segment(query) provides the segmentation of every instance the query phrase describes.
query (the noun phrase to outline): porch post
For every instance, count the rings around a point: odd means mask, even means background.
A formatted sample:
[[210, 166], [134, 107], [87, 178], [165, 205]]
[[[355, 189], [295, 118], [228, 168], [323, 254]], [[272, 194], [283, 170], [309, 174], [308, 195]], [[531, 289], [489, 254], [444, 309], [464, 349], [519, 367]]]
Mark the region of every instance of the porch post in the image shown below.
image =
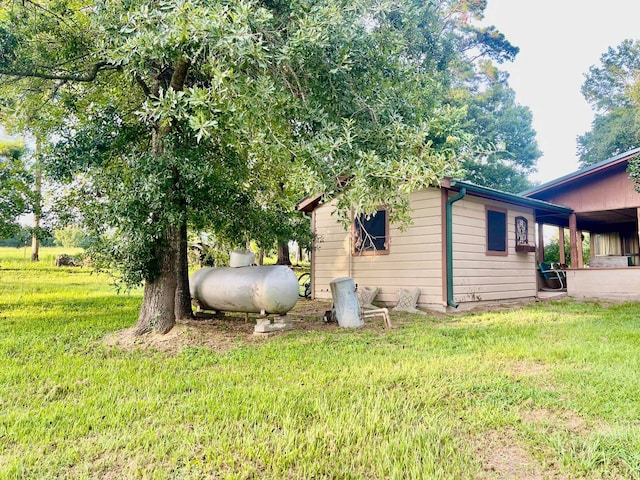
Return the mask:
[[575, 213], [571, 213], [569, 216], [570, 243], [571, 268], [578, 268], [578, 262], [577, 233], [577, 222]]
[[640, 241], [640, 208], [637, 208], [637, 225], [639, 241]]
[[559, 259], [561, 264], [566, 264], [565, 245], [565, 234], [564, 227], [560, 226], [559, 229], [558, 233], [559, 243]]
[[542, 223], [538, 223], [538, 259], [539, 263], [543, 263], [544, 261], [544, 244], [543, 225]]
[[582, 234], [583, 234], [582, 230], [578, 230], [577, 233], [577, 263], [578, 263], [577, 267], [581, 269], [584, 268], [583, 252], [582, 239]]

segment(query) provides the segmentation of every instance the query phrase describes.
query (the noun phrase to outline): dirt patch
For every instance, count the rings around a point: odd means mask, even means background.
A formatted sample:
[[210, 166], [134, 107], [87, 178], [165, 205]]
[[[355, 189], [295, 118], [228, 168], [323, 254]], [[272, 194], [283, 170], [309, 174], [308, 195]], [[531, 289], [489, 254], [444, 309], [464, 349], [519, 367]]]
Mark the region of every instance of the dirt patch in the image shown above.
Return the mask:
[[[115, 451], [108, 451], [91, 456], [85, 456], [79, 464], [71, 466], [65, 469], [60, 477], [67, 478], [89, 478], [103, 480], [117, 480], [125, 478], [137, 478], [142, 476], [147, 477], [154, 465], [149, 459], [136, 454], [129, 454], [121, 450]], [[166, 470], [170, 470], [169, 465]]]
[[545, 363], [521, 360], [517, 360], [508, 364], [507, 370], [510, 375], [517, 377], [542, 377], [547, 376], [549, 372], [549, 368]]
[[238, 322], [237, 326], [228, 321], [192, 320], [194, 321], [181, 321], [169, 332], [165, 334], [151, 333], [139, 336], [134, 333], [134, 328], [124, 329], [108, 335], [104, 340], [107, 345], [127, 350], [136, 349], [152, 349], [172, 353], [176, 353], [187, 347], [205, 347], [220, 352], [228, 351], [236, 346], [248, 335], [248, 331], [242, 332], [250, 328]]
[[543, 408], [536, 408], [521, 411], [520, 415], [524, 422], [532, 424], [547, 425], [551, 426], [556, 429], [563, 428], [572, 433], [581, 435], [590, 433], [589, 427], [586, 421], [573, 411], [555, 411]]
[[515, 436], [510, 430], [502, 431], [491, 431], [484, 433], [481, 437], [477, 437], [475, 442], [477, 455], [482, 464], [482, 472], [478, 478], [483, 480], [496, 479], [540, 480], [549, 478], [560, 479], [564, 478], [535, 459], [524, 447], [520, 445]]
[[[132, 349], [152, 349], [170, 353], [177, 353], [185, 348], [192, 347], [208, 348], [217, 352], [225, 352], [245, 343], [266, 341], [272, 336], [281, 334], [255, 335], [254, 330], [257, 318], [254, 314], [247, 317], [243, 314], [228, 314], [220, 318], [200, 318], [184, 321], [179, 321], [173, 329], [165, 334], [152, 333], [139, 336], [134, 334], [133, 328], [124, 329], [108, 335], [104, 340], [107, 345], [127, 350]], [[325, 323], [323, 319], [325, 312], [331, 308], [331, 302], [320, 300], [300, 300], [286, 317], [293, 327], [293, 331], [305, 332], [320, 331], [330, 331], [338, 328], [337, 323]], [[382, 322], [377, 319], [369, 319], [363, 328], [382, 329]]]

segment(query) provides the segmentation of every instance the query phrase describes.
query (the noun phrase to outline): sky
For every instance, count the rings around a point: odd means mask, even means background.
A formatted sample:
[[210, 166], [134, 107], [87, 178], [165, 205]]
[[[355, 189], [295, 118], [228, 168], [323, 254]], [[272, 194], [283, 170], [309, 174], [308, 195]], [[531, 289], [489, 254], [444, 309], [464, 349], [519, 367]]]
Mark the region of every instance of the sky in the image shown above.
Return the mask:
[[616, 47], [626, 38], [640, 39], [640, 0], [596, 0], [588, 2], [581, 0], [488, 0], [483, 24], [495, 25], [520, 52], [514, 62], [502, 64], [501, 68], [510, 73], [509, 83], [516, 93], [517, 102], [530, 108], [533, 114], [533, 124], [543, 156], [538, 161], [538, 171], [530, 179], [543, 183], [572, 172], [578, 169], [577, 145], [576, 138], [590, 129], [593, 116], [590, 105], [583, 98], [580, 90], [590, 66], [598, 64], [601, 55], [610, 47]]

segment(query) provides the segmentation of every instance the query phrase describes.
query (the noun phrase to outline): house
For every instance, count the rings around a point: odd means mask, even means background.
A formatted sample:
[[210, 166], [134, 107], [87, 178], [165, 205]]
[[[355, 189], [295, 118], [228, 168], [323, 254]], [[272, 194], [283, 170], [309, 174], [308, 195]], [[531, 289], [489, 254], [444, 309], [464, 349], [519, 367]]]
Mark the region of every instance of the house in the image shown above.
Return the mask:
[[331, 298], [330, 281], [336, 277], [351, 276], [358, 285], [381, 288], [376, 300], [392, 305], [396, 303], [398, 288], [420, 288], [418, 306], [437, 311], [475, 306], [479, 304], [534, 299], [538, 292], [535, 249], [535, 223], [541, 218], [569, 218], [572, 209], [542, 200], [504, 192], [452, 179], [444, 179], [441, 185], [416, 192], [411, 195], [412, 223], [404, 232], [390, 224], [386, 211], [382, 208], [374, 216], [354, 218], [351, 227], [346, 229], [334, 216], [335, 202], [322, 203], [322, 196], [306, 199], [298, 209], [312, 214], [312, 230], [317, 235], [312, 256], [312, 297], [317, 298]]
[[[420, 288], [418, 306], [437, 311], [472, 307], [484, 303], [519, 301], [536, 298], [540, 287], [537, 271], [538, 261], [544, 261], [544, 231], [550, 227], [558, 229], [561, 264], [569, 264], [565, 269], [568, 296], [580, 298], [640, 299], [640, 196], [627, 172], [629, 160], [640, 156], [639, 147], [517, 195], [451, 179], [444, 179], [440, 187], [433, 187], [411, 194], [412, 224], [403, 232], [389, 223], [384, 208], [371, 217], [354, 218], [350, 228], [345, 229], [334, 216], [335, 202], [322, 203], [322, 196], [310, 198], [300, 204], [299, 209], [312, 214], [312, 230], [317, 236], [312, 257], [312, 297], [331, 298], [329, 282], [336, 277], [351, 276], [358, 285], [380, 287], [378, 301], [394, 305], [399, 288]], [[590, 240], [590, 259], [583, 258], [582, 240], [587, 232]], [[564, 251], [564, 237], [569, 234], [570, 253]]]
[[[526, 197], [568, 207], [572, 210], [570, 216], [541, 214], [536, 221], [541, 225], [551, 226], [558, 229], [561, 263], [567, 263], [565, 254], [570, 253], [571, 265], [566, 271], [568, 295], [579, 298], [607, 298], [640, 300], [640, 250], [639, 246], [640, 228], [640, 194], [636, 191], [627, 171], [629, 160], [640, 157], [640, 148], [636, 148], [522, 193]], [[589, 233], [590, 258], [584, 260], [581, 245], [584, 233]], [[564, 252], [565, 229], [568, 229], [570, 252]], [[544, 260], [544, 249], [538, 255]], [[538, 228], [541, 236], [543, 228]]]

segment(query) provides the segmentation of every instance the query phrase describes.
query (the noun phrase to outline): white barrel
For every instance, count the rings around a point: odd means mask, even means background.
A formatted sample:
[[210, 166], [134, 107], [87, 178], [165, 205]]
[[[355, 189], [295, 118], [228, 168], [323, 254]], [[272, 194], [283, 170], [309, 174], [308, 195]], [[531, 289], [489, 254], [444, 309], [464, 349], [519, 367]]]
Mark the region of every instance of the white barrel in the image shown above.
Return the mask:
[[298, 299], [298, 281], [293, 271], [285, 266], [252, 266], [239, 268], [224, 267], [216, 268], [203, 268], [194, 272], [190, 279], [190, 290], [192, 298], [197, 301], [202, 309], [226, 312], [232, 312], [285, 314], [294, 307]]
[[353, 278], [349, 277], [340, 277], [331, 281], [330, 285], [336, 316], [339, 326], [347, 328], [358, 328], [363, 326], [364, 322], [360, 314], [360, 308], [356, 292], [355, 284]]

